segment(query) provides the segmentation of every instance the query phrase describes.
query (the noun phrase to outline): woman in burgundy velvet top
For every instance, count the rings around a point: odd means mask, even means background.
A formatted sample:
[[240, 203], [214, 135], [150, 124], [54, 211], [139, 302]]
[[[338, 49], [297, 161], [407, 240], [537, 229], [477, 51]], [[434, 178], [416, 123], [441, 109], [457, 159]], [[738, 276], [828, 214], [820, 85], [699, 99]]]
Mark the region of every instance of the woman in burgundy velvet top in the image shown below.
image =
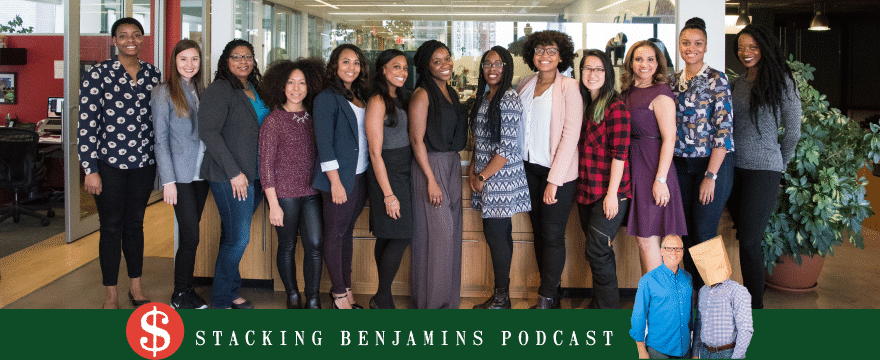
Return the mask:
[[[273, 64], [264, 77], [265, 103], [272, 111], [266, 118], [260, 132], [259, 143], [259, 173], [270, 210], [269, 215], [270, 223], [276, 227], [278, 238], [277, 267], [287, 295], [287, 308], [292, 309], [306, 308], [321, 309], [318, 293], [321, 275], [322, 202], [317, 190], [312, 188], [317, 150], [311, 113], [313, 100], [322, 86], [323, 62], [315, 59], [302, 59], [294, 62], [286, 60]], [[299, 294], [296, 278], [294, 254], [298, 229], [302, 235], [304, 254], [303, 274], [305, 281], [305, 305]]]

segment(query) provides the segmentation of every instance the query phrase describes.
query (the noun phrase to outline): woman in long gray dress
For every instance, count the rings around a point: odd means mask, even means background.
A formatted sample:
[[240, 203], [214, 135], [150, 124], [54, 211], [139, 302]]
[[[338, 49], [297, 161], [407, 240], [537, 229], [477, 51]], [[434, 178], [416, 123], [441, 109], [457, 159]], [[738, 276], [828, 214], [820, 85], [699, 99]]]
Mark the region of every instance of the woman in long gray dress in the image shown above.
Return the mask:
[[412, 244], [411, 299], [413, 308], [458, 308], [460, 302], [462, 233], [462, 209], [461, 172], [459, 152], [464, 149], [467, 136], [467, 117], [455, 91], [448, 83], [451, 76], [453, 63], [448, 48], [439, 41], [431, 40], [420, 46], [414, 57], [419, 79], [409, 105], [410, 139], [415, 159], [412, 165], [413, 215], [414, 236]]

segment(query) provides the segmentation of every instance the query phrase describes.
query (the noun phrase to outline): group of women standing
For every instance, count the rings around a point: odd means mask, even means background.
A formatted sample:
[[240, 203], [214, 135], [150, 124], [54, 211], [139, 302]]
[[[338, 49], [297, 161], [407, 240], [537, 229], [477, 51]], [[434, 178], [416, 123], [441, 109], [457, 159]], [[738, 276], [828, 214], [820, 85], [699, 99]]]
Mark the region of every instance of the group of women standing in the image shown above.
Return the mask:
[[[615, 72], [606, 53], [587, 49], [580, 61], [580, 82], [561, 73], [574, 66], [575, 52], [570, 36], [556, 31], [533, 32], [524, 43], [524, 61], [535, 74], [522, 79], [514, 90], [512, 56], [504, 47], [493, 47], [482, 56], [476, 98], [469, 114], [449, 83], [453, 64], [448, 46], [434, 39], [421, 45], [413, 58], [418, 78], [413, 94], [403, 88], [408, 76], [407, 56], [396, 49], [379, 53], [372, 75], [361, 49], [348, 43], [334, 49], [326, 65], [316, 58], [274, 62], [262, 77], [255, 61], [253, 46], [242, 39], [229, 42], [220, 57], [213, 83], [202, 89], [201, 48], [189, 39], [175, 45], [166, 82], [151, 65], [137, 59], [144, 31], [134, 18], [122, 18], [112, 28], [119, 55], [95, 67], [83, 81], [79, 141], [86, 190], [95, 195], [101, 222], [100, 258], [107, 292], [104, 308], [117, 308], [116, 291], [120, 250], [125, 254], [132, 285], [129, 297], [134, 306], [147, 302], [139, 283], [143, 253], [143, 215], [157, 163], [165, 201], [175, 207], [181, 243], [175, 260], [174, 308], [204, 308], [209, 305], [193, 291], [193, 272], [201, 216], [209, 188], [218, 206], [222, 228], [210, 306], [214, 308], [254, 308], [237, 293], [241, 284], [239, 263], [249, 241], [251, 218], [266, 194], [270, 221], [279, 235], [277, 266], [287, 294], [287, 308], [322, 308], [318, 293], [323, 259], [330, 275], [332, 308], [363, 308], [352, 299], [353, 227], [369, 197], [371, 230], [376, 238], [374, 253], [379, 275], [379, 288], [368, 304], [370, 308], [395, 308], [390, 289], [406, 248], [412, 243], [411, 308], [459, 308], [462, 252], [462, 173], [459, 156], [472, 133], [475, 147], [467, 172], [473, 208], [481, 212], [495, 280], [495, 294], [474, 308], [510, 308], [509, 279], [513, 247], [511, 217], [529, 211], [540, 278], [536, 308], [559, 308], [561, 277], [565, 262], [565, 231], [572, 202], [577, 201], [593, 278], [594, 308], [620, 308], [612, 240], [628, 216], [627, 233], [637, 237], [643, 272], [660, 265], [659, 237], [669, 234], [686, 235], [686, 248], [715, 236], [722, 207], [733, 190], [731, 211], [739, 231], [744, 277], [755, 307], [762, 307], [763, 277], [760, 240], [773, 206], [778, 182], [799, 136], [799, 105], [789, 69], [771, 35], [763, 28], [748, 25], [737, 37], [737, 55], [750, 70], [731, 86], [724, 74], [705, 65], [706, 33], [702, 19], [690, 19], [679, 36], [679, 51], [687, 66], [668, 81], [663, 53], [650, 41], [639, 41], [629, 49], [621, 76], [621, 93], [615, 91]], [[297, 234], [303, 239], [305, 294], [301, 297], [295, 274], [294, 251]], [[783, 122], [787, 132], [779, 144], [776, 130]], [[737, 132], [738, 157], [733, 158], [733, 129]], [[693, 262], [686, 256], [686, 267], [694, 272]]]

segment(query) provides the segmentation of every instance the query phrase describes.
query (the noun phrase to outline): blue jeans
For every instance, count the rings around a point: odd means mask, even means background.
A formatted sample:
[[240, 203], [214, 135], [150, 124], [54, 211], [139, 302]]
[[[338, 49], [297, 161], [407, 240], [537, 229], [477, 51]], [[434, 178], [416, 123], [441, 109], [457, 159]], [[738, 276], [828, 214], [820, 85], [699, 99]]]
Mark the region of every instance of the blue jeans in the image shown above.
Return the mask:
[[701, 347], [699, 359], [731, 359], [733, 354], [734, 349], [733, 348], [726, 350], [718, 352], [709, 352], [705, 347]]
[[249, 242], [252, 217], [262, 200], [262, 189], [258, 180], [248, 185], [246, 200], [240, 200], [233, 197], [231, 182], [210, 182], [211, 191], [215, 199], [223, 228], [215, 269], [211, 302], [212, 308], [229, 308], [237, 297], [241, 282], [241, 277], [239, 269], [239, 264]]
[[[705, 177], [710, 157], [691, 158], [677, 157], [673, 158], [677, 173], [685, 218], [687, 222], [687, 236], [682, 236], [683, 245], [686, 249], [713, 238], [718, 235], [717, 231], [722, 213], [730, 195], [733, 184], [734, 153], [727, 153], [719, 169], [715, 183], [713, 201], [703, 206], [700, 200], [700, 187]], [[693, 275], [699, 274], [689, 252], [685, 251], [683, 258], [684, 269]], [[693, 286], [696, 292], [704, 285], [701, 276], [693, 276]]]

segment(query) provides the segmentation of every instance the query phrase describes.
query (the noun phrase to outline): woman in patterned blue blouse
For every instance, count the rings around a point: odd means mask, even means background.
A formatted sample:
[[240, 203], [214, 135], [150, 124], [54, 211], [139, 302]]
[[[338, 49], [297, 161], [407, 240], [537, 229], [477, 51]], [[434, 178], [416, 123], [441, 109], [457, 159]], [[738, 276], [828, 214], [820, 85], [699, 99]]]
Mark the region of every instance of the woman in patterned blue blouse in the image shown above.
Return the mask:
[[481, 60], [477, 97], [471, 110], [470, 119], [475, 142], [474, 155], [469, 170], [469, 183], [473, 194], [471, 203], [474, 210], [482, 210], [483, 230], [492, 258], [495, 288], [494, 294], [481, 304], [475, 305], [474, 309], [510, 309], [509, 278], [513, 247], [511, 218], [515, 214], [532, 210], [518, 139], [523, 107], [517, 92], [512, 88], [513, 60], [507, 49], [496, 45], [484, 54]]
[[[673, 160], [677, 170], [688, 235], [682, 237], [684, 246], [688, 248], [717, 236], [717, 229], [722, 211], [731, 191], [733, 182], [733, 156], [728, 154], [734, 152], [731, 94], [727, 78], [724, 73], [709, 67], [703, 60], [707, 48], [705, 24], [701, 18], [692, 18], [686, 22], [679, 35], [679, 54], [687, 65], [673, 77], [671, 85], [676, 104], [677, 136]], [[689, 253], [685, 251], [684, 266], [689, 273], [694, 274], [697, 270]], [[693, 283], [695, 290], [703, 286], [702, 278], [696, 277]]]
[[118, 308], [117, 291], [116, 287], [120, 263], [120, 251], [125, 255], [128, 275], [131, 279], [130, 302], [136, 307], [149, 302], [143, 293], [140, 285], [143, 263], [144, 236], [143, 221], [146, 206], [152, 189], [156, 171], [150, 103], [152, 89], [159, 81], [160, 75], [153, 65], [137, 59], [144, 40], [142, 24], [132, 18], [123, 18], [116, 21], [111, 28], [112, 40], [118, 51], [116, 59], [106, 60], [91, 69], [83, 79], [80, 94], [81, 110], [78, 128], [79, 159], [85, 174], [84, 187], [87, 192], [94, 195], [100, 223], [99, 257], [106, 293], [103, 308]]

